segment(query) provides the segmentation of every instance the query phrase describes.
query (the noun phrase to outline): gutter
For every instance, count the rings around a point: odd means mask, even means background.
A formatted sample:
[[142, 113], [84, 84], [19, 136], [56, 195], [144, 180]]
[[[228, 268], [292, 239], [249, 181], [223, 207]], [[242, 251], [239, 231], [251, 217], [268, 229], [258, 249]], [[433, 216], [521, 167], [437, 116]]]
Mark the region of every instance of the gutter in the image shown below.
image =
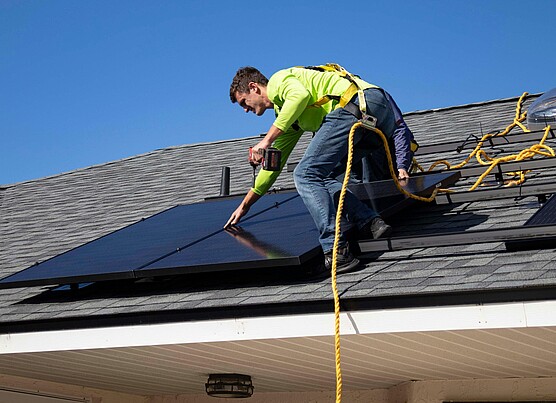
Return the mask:
[[[327, 298], [316, 294], [315, 299], [261, 303], [222, 305], [198, 308], [185, 306], [181, 308], [152, 310], [152, 306], [145, 306], [132, 312], [125, 306], [119, 312], [99, 313], [77, 316], [70, 312], [65, 316], [61, 316], [23, 319], [10, 321], [8, 317], [0, 317], [0, 335], [22, 333], [117, 327], [131, 327], [139, 325], [154, 325], [189, 322], [214, 321], [238, 318], [252, 318], [321, 314], [329, 314], [335, 311], [331, 292]], [[405, 295], [391, 294], [373, 295], [376, 291], [363, 296], [349, 296], [350, 290], [344, 291], [340, 297], [341, 311], [348, 312], [413, 308], [442, 307], [468, 305], [480, 305], [519, 302], [549, 301], [556, 300], [556, 284], [538, 285], [522, 285], [509, 288], [495, 288], [479, 290], [463, 290], [451, 293], [441, 292], [423, 292]], [[53, 304], [66, 301], [68, 297], [51, 295], [52, 300], [41, 301]], [[31, 299], [28, 303], [33, 304], [42, 302]], [[83, 294], [80, 298], [87, 298]]]
[[[247, 317], [228, 319], [202, 320], [172, 323], [59, 330], [0, 334], [0, 354], [8, 354], [132, 347], [217, 342], [328, 336], [334, 336], [334, 313], [314, 313], [279, 316]], [[556, 301], [538, 301], [433, 307], [367, 310], [352, 312], [342, 312], [341, 317], [341, 335], [356, 335], [411, 332], [517, 328], [550, 327], [556, 326]]]

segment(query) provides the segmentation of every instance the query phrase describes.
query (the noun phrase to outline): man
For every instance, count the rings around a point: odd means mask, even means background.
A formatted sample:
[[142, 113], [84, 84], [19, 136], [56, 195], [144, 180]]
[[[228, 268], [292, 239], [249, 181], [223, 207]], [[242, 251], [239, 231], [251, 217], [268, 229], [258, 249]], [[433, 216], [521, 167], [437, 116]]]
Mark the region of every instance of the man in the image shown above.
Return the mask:
[[[337, 108], [339, 98], [353, 89], [353, 82], [332, 71], [321, 71], [317, 69], [296, 67], [278, 71], [269, 80], [254, 67], [245, 67], [238, 70], [229, 90], [232, 103], [237, 102], [247, 113], [252, 112], [259, 116], [269, 109], [275, 109], [276, 118], [264, 138], [254, 147], [256, 164], [262, 162], [262, 151], [273, 145], [282, 151], [282, 167], [304, 131], [316, 132], [304, 155], [294, 172], [294, 180], [298, 191], [315, 222], [320, 234], [319, 239], [324, 253], [326, 270], [330, 270], [332, 263], [332, 252], [335, 234], [336, 205], [342, 185], [336, 178], [345, 171], [345, 163], [348, 152], [348, 135], [352, 126], [359, 120], [347, 107]], [[357, 226], [362, 237], [380, 238], [390, 235], [391, 227], [384, 222], [376, 212], [348, 192], [344, 204], [344, 212], [350, 222]], [[377, 119], [376, 126], [391, 140], [396, 128], [396, 118], [383, 90], [356, 77], [357, 87], [363, 89], [368, 114]], [[225, 227], [237, 224], [255, 202], [265, 194], [281, 172], [262, 171], [258, 175], [255, 185], [232, 214]], [[376, 135], [370, 135], [368, 131], [360, 128], [354, 134], [355, 150], [353, 160], [358, 163], [364, 155], [362, 150], [377, 149], [384, 146]], [[343, 236], [340, 240], [337, 261], [337, 273], [351, 270], [359, 265], [359, 260], [354, 257], [349, 250], [347, 242]], [[358, 108], [359, 100], [356, 92], [349, 102]], [[400, 167], [399, 176], [408, 178], [407, 171]], [[325, 103], [318, 102], [326, 95], [333, 99]], [[405, 145], [409, 153], [409, 142]]]

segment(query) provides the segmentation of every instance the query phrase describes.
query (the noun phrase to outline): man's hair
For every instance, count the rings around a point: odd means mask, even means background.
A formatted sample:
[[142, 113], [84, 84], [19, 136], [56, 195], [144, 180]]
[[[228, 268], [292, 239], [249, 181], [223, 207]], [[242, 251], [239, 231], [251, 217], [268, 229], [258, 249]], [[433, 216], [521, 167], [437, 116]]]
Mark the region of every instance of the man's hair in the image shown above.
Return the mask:
[[237, 102], [236, 95], [235, 97], [236, 92], [243, 93], [249, 93], [249, 83], [252, 82], [266, 86], [269, 80], [256, 68], [248, 66], [238, 69], [230, 87], [230, 98], [233, 103]]

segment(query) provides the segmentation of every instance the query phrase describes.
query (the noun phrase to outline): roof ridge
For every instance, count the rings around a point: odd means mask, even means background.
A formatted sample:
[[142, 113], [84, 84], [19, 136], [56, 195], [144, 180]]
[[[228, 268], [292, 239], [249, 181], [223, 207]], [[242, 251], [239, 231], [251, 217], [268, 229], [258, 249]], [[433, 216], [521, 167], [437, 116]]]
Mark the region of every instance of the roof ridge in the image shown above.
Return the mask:
[[[519, 100], [520, 96], [484, 101], [477, 102], [460, 105], [457, 105], [445, 107], [422, 110], [413, 111], [404, 113], [404, 117], [406, 116], [422, 114], [451, 110], [458, 109], [462, 109], [471, 107], [487, 105], [506, 102]], [[541, 95], [544, 93], [536, 93], [534, 94], [528, 94], [527, 98], [528, 97], [536, 97]]]

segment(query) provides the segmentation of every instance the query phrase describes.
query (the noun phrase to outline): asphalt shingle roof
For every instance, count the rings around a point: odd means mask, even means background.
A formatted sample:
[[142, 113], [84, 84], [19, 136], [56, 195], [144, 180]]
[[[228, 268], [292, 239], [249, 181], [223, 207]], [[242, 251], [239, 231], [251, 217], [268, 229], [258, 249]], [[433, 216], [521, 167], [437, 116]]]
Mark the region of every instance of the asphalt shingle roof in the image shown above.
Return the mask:
[[[0, 277], [6, 276], [175, 205], [196, 202], [219, 194], [221, 166], [231, 166], [231, 193], [243, 193], [250, 185], [251, 169], [245, 161], [245, 150], [257, 140], [253, 137], [240, 139], [167, 148], [113, 162], [45, 178], [5, 186], [0, 192]], [[0, 290], [0, 327], [66, 319], [117, 317], [167, 312], [199, 312], [204, 315], [218, 311], [294, 306], [324, 306], [331, 309], [332, 294], [328, 279], [314, 280], [297, 273], [286, 270], [272, 273], [225, 274], [209, 281], [201, 276], [176, 281], [135, 284], [93, 285], [74, 295], [61, 292], [44, 294], [45, 288], [35, 287]], [[338, 281], [342, 299], [347, 304], [365, 300], [454, 295], [505, 290], [530, 290], [553, 289], [556, 285], [556, 249], [508, 252], [502, 243], [423, 248], [363, 255], [366, 266], [363, 270], [339, 276]], [[523, 224], [539, 207], [535, 197], [521, 199], [486, 200], [450, 205], [416, 205], [389, 220], [395, 229], [394, 236], [418, 235]], [[476, 135], [505, 127], [514, 119], [517, 97], [450, 108], [408, 113], [404, 116], [420, 144], [425, 145], [465, 139], [470, 134]], [[298, 161], [310, 139], [310, 134], [304, 134], [290, 161]], [[284, 171], [275, 186], [292, 188], [292, 174]], [[547, 170], [541, 174], [532, 173], [530, 181], [540, 181], [553, 174]], [[199, 155], [217, 155], [218, 159], [198, 160]], [[440, 155], [422, 159], [426, 166]], [[536, 96], [532, 96], [525, 103], [525, 109]], [[455, 163], [463, 157], [454, 154]], [[463, 178], [462, 184], [473, 183]]]

